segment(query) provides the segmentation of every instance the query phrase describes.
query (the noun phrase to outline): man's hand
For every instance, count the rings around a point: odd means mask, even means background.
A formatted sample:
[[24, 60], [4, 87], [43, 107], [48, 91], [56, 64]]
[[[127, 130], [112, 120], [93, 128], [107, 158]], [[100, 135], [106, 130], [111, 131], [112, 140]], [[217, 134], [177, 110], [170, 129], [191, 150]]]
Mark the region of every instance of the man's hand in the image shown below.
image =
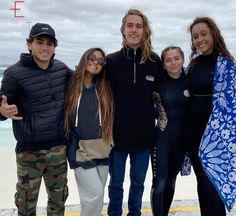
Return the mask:
[[0, 111], [1, 115], [2, 115], [7, 118], [10, 118], [14, 120], [21, 120], [24, 118], [17, 116], [18, 115], [18, 111], [17, 106], [13, 104], [14, 105], [9, 105], [7, 101], [7, 97], [4, 95], [2, 95], [2, 100], [0, 108]]

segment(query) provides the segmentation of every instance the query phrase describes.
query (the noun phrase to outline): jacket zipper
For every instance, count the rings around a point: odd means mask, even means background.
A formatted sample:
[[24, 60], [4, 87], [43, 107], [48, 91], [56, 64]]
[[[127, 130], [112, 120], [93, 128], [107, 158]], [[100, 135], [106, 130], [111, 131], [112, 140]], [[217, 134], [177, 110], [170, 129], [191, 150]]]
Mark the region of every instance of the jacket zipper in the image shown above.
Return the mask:
[[56, 109], [57, 113], [59, 109], [58, 106], [56, 99], [56, 98], [53, 87], [51, 81], [50, 77], [49, 76], [49, 72], [47, 71], [45, 72], [47, 79], [50, 90], [50, 93], [52, 101], [52, 103], [54, 104], [54, 108]]
[[134, 85], [136, 82], [136, 49], [134, 49]]

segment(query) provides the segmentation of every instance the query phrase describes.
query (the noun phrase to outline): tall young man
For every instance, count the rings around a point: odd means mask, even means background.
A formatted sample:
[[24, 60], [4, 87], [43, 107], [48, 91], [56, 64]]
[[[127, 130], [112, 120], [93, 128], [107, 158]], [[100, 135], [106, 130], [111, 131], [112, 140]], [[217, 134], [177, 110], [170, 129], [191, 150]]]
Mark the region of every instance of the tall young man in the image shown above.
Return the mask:
[[42, 23], [37, 23], [31, 29], [27, 43], [30, 54], [22, 53], [18, 62], [7, 69], [4, 74], [1, 87], [0, 98], [1, 96], [0, 116], [1, 120], [12, 118], [14, 135], [17, 142], [16, 146], [17, 176], [18, 180], [16, 186], [15, 203], [18, 209], [18, 216], [35, 216], [37, 203], [41, 182], [43, 177], [48, 195], [47, 216], [60, 216], [64, 215], [65, 202], [68, 195], [67, 182], [67, 167], [65, 146], [64, 133], [64, 95], [67, 83], [73, 72], [63, 63], [53, 58], [57, 41], [54, 30], [50, 25]]
[[128, 204], [129, 211], [128, 216], [137, 216], [141, 215], [142, 196], [144, 189], [144, 184], [146, 173], [148, 168], [150, 149], [154, 142], [155, 120], [154, 113], [154, 109], [152, 97], [153, 93], [157, 88], [158, 74], [162, 71], [162, 67], [160, 59], [152, 50], [151, 39], [151, 30], [148, 19], [140, 10], [130, 9], [125, 15], [122, 21], [121, 30], [123, 41], [123, 46], [121, 50], [107, 56], [107, 69], [114, 95], [115, 110], [114, 115], [114, 126], [113, 130], [114, 140], [114, 148], [111, 154], [110, 176], [109, 191], [109, 197], [108, 216], [122, 216], [123, 188], [123, 183], [125, 174], [126, 160], [129, 154], [130, 162], [130, 184]]

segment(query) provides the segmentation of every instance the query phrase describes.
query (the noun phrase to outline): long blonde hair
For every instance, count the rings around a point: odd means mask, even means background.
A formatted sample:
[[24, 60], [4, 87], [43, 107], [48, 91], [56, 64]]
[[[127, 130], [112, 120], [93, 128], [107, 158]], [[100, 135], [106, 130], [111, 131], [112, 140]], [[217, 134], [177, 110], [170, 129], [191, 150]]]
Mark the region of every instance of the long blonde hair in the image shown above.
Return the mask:
[[149, 23], [148, 18], [140, 11], [136, 9], [129, 9], [126, 13], [122, 20], [122, 24], [120, 28], [120, 30], [122, 34], [122, 41], [123, 39], [122, 45], [127, 47], [125, 35], [123, 34], [126, 22], [127, 16], [132, 15], [137, 15], [141, 17], [143, 21], [143, 35], [141, 43], [142, 53], [141, 62], [139, 63], [143, 63], [148, 59], [152, 60], [152, 56], [151, 55], [153, 47], [152, 48], [151, 40], [151, 36], [152, 32], [151, 27]]
[[[105, 76], [106, 76], [105, 72], [105, 68], [103, 67], [100, 73], [94, 76], [93, 79], [98, 95], [98, 99], [100, 104], [101, 112], [101, 120], [102, 126], [101, 130], [102, 138], [106, 144], [111, 144], [112, 140], [112, 135], [113, 113], [113, 101], [112, 92], [109, 84]], [[65, 98], [65, 125], [66, 135], [68, 136], [70, 129], [70, 118], [72, 113], [76, 111], [77, 107], [78, 99], [81, 94], [84, 81], [84, 76], [86, 68], [88, 61], [88, 56], [95, 51], [101, 52], [105, 59], [105, 54], [103, 50], [99, 48], [91, 48], [84, 52], [81, 58], [78, 66], [70, 81], [67, 92]]]

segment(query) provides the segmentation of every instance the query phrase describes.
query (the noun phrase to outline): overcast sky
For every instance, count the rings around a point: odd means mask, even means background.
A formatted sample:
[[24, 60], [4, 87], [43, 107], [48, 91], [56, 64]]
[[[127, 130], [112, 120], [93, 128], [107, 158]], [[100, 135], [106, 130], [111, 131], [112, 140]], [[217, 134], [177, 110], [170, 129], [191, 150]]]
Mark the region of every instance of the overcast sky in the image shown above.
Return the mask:
[[[0, 64], [11, 64], [17, 61], [21, 52], [27, 52], [25, 40], [28, 36], [30, 27], [37, 22], [45, 22], [51, 25], [55, 30], [59, 45], [56, 49], [56, 58], [65, 62], [68, 66], [73, 67], [78, 64], [81, 54], [87, 49], [95, 46], [103, 48], [107, 54], [116, 51], [121, 48], [121, 34], [119, 30], [121, 25], [121, 21], [126, 11], [132, 7], [141, 10], [148, 18], [151, 24], [153, 32], [152, 41], [154, 51], [160, 54], [162, 49], [170, 45], [177, 45], [181, 47], [185, 53], [186, 58], [185, 65], [188, 63], [188, 59], [190, 52], [190, 36], [187, 30], [188, 26], [196, 16], [209, 16], [213, 18], [220, 28], [228, 48], [234, 57], [236, 57], [236, 0], [135, 0], [0, 0]], [[14, 11], [9, 9], [14, 7], [14, 1], [24, 1], [15, 3], [20, 10], [16, 11], [16, 16], [25, 16], [21, 18], [14, 16]]]

